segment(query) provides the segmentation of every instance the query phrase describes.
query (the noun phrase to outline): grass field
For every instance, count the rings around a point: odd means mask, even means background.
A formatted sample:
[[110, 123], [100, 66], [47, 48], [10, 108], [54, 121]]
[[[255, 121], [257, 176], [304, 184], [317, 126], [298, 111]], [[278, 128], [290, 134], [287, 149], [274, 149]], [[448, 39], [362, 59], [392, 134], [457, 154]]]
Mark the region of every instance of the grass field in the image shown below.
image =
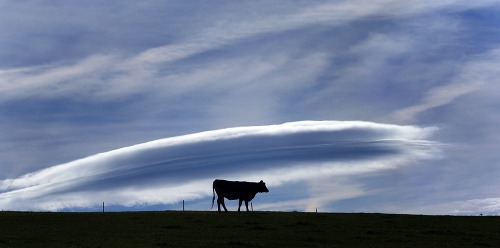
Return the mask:
[[438, 216], [367, 214], [265, 212], [240, 213], [194, 212], [189, 211], [183, 212], [168, 211], [164, 212], [120, 212], [98, 213], [55, 213], [33, 212], [0, 212], [0, 247], [500, 247], [500, 217]]

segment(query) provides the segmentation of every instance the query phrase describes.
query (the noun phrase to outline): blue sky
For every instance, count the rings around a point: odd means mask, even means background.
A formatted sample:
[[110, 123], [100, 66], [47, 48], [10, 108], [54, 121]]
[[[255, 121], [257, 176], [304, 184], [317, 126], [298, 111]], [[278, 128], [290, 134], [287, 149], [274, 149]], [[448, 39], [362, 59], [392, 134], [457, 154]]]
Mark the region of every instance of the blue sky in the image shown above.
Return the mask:
[[498, 151], [499, 100], [500, 56], [500, 5], [495, 1], [384, 1], [146, 1], [92, 1], [83, 3], [64, 1], [0, 1], [0, 10], [0, 210], [93, 210], [106, 200], [117, 209], [176, 209], [180, 201], [187, 200], [193, 209], [208, 210], [211, 198], [211, 181], [216, 178], [257, 181], [265, 179], [271, 193], [256, 196], [253, 207], [263, 210], [305, 210], [441, 214], [498, 214], [500, 210]]

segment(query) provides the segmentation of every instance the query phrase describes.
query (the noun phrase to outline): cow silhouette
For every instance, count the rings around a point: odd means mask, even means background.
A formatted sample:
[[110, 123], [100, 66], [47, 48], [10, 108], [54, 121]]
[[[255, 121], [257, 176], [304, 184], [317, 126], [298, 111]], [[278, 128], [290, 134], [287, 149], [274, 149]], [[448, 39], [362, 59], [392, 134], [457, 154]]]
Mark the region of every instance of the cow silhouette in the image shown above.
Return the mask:
[[222, 212], [220, 206], [222, 205], [225, 211], [228, 212], [224, 202], [224, 198], [227, 198], [229, 200], [239, 200], [238, 212], [239, 212], [243, 201], [245, 201], [246, 210], [249, 212], [248, 203], [254, 198], [257, 193], [269, 192], [265, 184], [262, 180], [259, 182], [253, 182], [231, 181], [216, 179], [213, 183], [213, 190], [212, 209], [214, 205], [215, 193], [217, 193], [218, 213]]

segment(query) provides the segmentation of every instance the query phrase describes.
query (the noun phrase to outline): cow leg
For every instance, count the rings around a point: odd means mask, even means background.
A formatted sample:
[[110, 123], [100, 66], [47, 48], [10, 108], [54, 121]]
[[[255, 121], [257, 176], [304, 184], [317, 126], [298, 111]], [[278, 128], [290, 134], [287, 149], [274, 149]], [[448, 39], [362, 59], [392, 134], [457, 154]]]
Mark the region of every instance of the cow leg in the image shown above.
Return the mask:
[[240, 199], [239, 200], [238, 212], [240, 212], [240, 210], [242, 203], [242, 201], [244, 200]]
[[228, 211], [225, 205], [224, 198], [224, 197], [219, 196], [217, 200], [218, 206], [218, 210], [219, 214], [221, 211], [220, 206], [221, 204], [226, 212]]
[[[225, 197], [219, 197], [218, 199], [218, 203], [221, 204], [222, 204], [223, 207], [226, 212], [228, 212], [228, 211], [225, 205], [224, 198]], [[219, 213], [220, 211], [220, 205], [219, 206]]]
[[225, 205], [224, 200], [222, 200], [222, 205], [226, 213], [227, 211], [228, 213], [228, 211]]
[[247, 212], [249, 212], [248, 203], [248, 201], [245, 201], [245, 204]]

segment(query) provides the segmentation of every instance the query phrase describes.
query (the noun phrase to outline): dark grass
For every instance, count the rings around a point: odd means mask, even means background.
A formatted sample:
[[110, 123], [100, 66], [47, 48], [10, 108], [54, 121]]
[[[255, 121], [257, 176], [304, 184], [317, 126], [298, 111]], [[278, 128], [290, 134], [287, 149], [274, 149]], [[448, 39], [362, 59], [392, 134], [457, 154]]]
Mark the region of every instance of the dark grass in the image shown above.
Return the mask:
[[164, 212], [121, 212], [99, 213], [55, 213], [33, 212], [0, 212], [0, 247], [500, 247], [500, 217], [392, 215], [382, 214], [354, 214], [282, 212], [223, 213], [211, 212], [183, 212], [168, 211]]

